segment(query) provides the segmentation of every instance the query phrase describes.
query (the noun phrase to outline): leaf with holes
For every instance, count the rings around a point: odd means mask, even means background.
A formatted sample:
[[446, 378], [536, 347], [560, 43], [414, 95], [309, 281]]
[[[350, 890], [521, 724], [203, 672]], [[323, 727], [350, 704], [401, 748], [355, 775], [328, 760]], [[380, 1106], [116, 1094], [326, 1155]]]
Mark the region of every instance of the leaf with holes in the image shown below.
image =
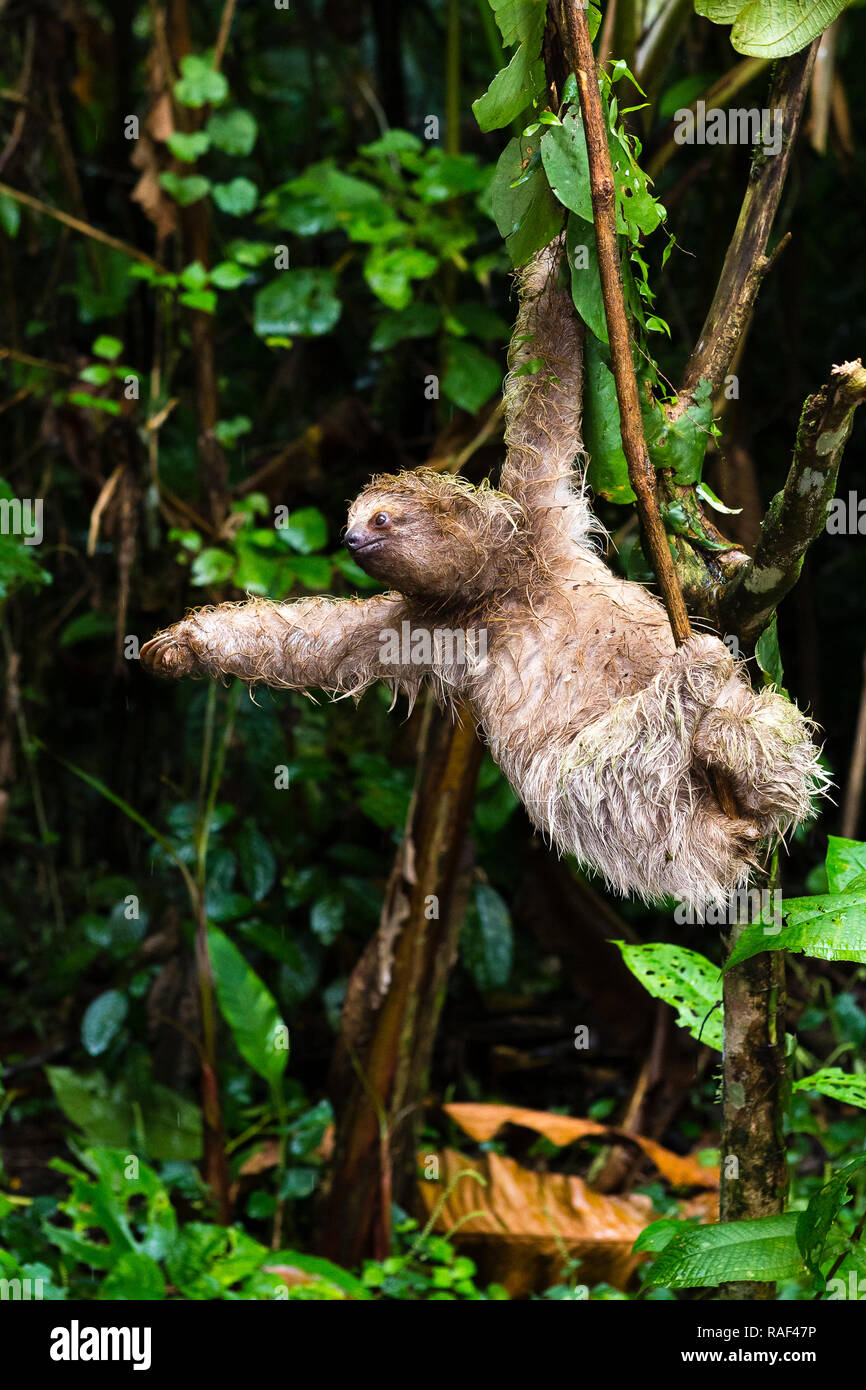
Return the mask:
[[824, 960], [866, 962], [866, 883], [861, 884], [859, 878], [853, 881], [859, 885], [855, 891], [824, 894], [783, 901], [784, 924], [781, 931], [771, 930], [761, 923], [754, 923], [745, 928], [738, 940], [725, 966], [726, 970], [763, 951], [786, 949]]
[[848, 1199], [850, 1182], [866, 1165], [866, 1154], [862, 1154], [835, 1171], [831, 1177], [811, 1198], [805, 1210], [797, 1214], [796, 1235], [798, 1246], [809, 1269], [817, 1275], [821, 1260], [827, 1252], [827, 1243], [839, 1212]]
[[687, 1029], [696, 1040], [721, 1050], [723, 1045], [722, 986], [719, 968], [700, 954], [679, 946], [663, 943], [636, 945], [619, 941], [618, 945], [628, 968], [653, 997], [660, 998], [677, 1010], [677, 1024]]
[[846, 1073], [841, 1068], [831, 1067], [821, 1069], [796, 1081], [793, 1086], [794, 1091], [814, 1091], [826, 1096], [866, 1110], [866, 1075]]

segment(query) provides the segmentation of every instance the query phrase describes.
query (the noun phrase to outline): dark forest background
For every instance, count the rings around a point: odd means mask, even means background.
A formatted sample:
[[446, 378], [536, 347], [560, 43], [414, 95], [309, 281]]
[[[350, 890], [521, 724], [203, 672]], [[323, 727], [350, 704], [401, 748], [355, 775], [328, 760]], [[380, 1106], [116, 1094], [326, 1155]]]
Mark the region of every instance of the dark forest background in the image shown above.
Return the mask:
[[[334, 1056], [346, 984], [375, 928], [410, 801], [425, 707], [388, 712], [384, 691], [352, 703], [152, 681], [137, 665], [137, 646], [192, 605], [242, 598], [370, 591], [339, 543], [348, 503], [371, 473], [463, 457], [466, 477], [494, 476], [502, 453], [497, 406], [515, 300], [509, 261], [490, 210], [489, 181], [508, 132], [480, 133], [470, 109], [504, 59], [493, 19], [475, 0], [362, 3], [116, 4], [11, 0], [0, 6], [0, 467], [4, 497], [44, 499], [44, 537], [37, 547], [0, 535], [2, 898], [0, 904], [1, 1247], [10, 1268], [38, 1268], [56, 1291], [266, 1295], [262, 1247], [294, 1252], [278, 1262], [292, 1296], [363, 1296], [348, 1274], [317, 1274], [308, 1257], [326, 1247]], [[642, 1281], [626, 1248], [651, 1217], [711, 1214], [713, 1182], [679, 1181], [640, 1149], [600, 1132], [563, 1145], [550, 1126], [483, 1137], [440, 1107], [454, 1102], [521, 1107], [623, 1126], [681, 1156], [711, 1155], [718, 1142], [717, 1053], [675, 1026], [672, 1010], [643, 991], [611, 941], [673, 942], [719, 961], [716, 929], [675, 924], [670, 908], [620, 901], [542, 844], [487, 754], [461, 863], [466, 907], [437, 1035], [419, 1143], [445, 1173], [499, 1158], [533, 1174], [506, 1195], [500, 1168], [443, 1223], [482, 1206], [498, 1213], [500, 1241], [424, 1238], [421, 1199], [401, 1196], [391, 1259], [351, 1267], [368, 1293], [400, 1298], [526, 1295], [590, 1284], [598, 1297], [633, 1295]], [[787, 469], [803, 400], [866, 346], [864, 13], [857, 5], [839, 23], [830, 111], [810, 109], [774, 232], [792, 236], [764, 285], [705, 477], [735, 514], [721, 518], [726, 534], [748, 546]], [[781, 871], [786, 895], [821, 892], [828, 834], [866, 838], [861, 806], [841, 821], [864, 677], [865, 533], [822, 536], [778, 619], [786, 689], [821, 725], [836, 798], [791, 843]], [[675, 147], [658, 167], [655, 187], [679, 246], [662, 267], [663, 236], [647, 247], [659, 312], [672, 330], [657, 349], [661, 370], [675, 381], [704, 319], [748, 174], [748, 147]], [[217, 1210], [202, 1174], [200, 1004], [188, 873], [201, 861], [202, 767], [214, 777], [204, 885], [206, 917], [247, 963], [264, 996], [227, 955], [216, 1056], [232, 1214]], [[788, 1010], [801, 1062], [862, 1072], [866, 1009], [863, 967], [791, 957]], [[734, 65], [727, 31], [692, 16], [640, 118], [645, 168], [663, 148], [673, 113]], [[800, 1092], [788, 1118], [793, 1200], [804, 1203], [833, 1163], [860, 1155], [866, 1139], [864, 1109]], [[135, 1218], [160, 1230], [159, 1194], [170, 1193], [185, 1259], [94, 1235], [85, 1209], [127, 1150], [142, 1157]], [[243, 1038], [243, 1013], [270, 1001], [292, 1036], [286, 1075], [272, 1077]], [[614, 565], [625, 564], [636, 532], [631, 512], [599, 499]], [[587, 1180], [598, 1197], [591, 1224], [573, 1231], [563, 1173]], [[862, 420], [848, 445], [838, 494], [865, 493]], [[732, 104], [761, 105], [769, 73], [762, 68]], [[273, 507], [288, 507], [289, 526], [273, 530]], [[555, 1240], [540, 1213], [561, 1211]], [[83, 1178], [84, 1150], [103, 1155]]]

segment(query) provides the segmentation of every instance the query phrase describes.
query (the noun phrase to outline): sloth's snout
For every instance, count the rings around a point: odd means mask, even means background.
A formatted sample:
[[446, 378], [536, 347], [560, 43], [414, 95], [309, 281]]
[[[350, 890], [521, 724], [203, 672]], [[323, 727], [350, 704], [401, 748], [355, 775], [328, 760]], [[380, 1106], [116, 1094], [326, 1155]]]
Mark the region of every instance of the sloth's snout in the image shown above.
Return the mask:
[[362, 547], [365, 541], [365, 535], [362, 528], [356, 527], [347, 532], [344, 538], [344, 544], [349, 551], [353, 553]]

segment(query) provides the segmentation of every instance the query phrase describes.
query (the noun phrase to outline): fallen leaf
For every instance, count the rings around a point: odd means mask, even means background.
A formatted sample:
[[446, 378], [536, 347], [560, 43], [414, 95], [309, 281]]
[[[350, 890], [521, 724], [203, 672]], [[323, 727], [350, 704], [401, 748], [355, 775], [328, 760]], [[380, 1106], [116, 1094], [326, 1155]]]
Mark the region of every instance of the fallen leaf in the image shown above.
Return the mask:
[[476, 1103], [454, 1103], [443, 1106], [444, 1111], [471, 1137], [480, 1143], [492, 1139], [504, 1124], [509, 1123], [535, 1130], [560, 1148], [591, 1134], [637, 1144], [665, 1178], [675, 1186], [698, 1186], [710, 1188], [718, 1186], [719, 1168], [702, 1166], [696, 1157], [677, 1155], [651, 1139], [591, 1120], [561, 1115], [514, 1106]]

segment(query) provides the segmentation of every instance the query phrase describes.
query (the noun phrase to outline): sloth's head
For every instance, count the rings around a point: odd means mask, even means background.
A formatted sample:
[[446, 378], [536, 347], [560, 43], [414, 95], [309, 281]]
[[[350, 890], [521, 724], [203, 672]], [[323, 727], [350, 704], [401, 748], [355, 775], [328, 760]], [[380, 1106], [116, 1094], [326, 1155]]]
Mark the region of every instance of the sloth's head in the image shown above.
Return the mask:
[[423, 468], [411, 472], [378, 476], [360, 493], [350, 509], [344, 543], [363, 571], [408, 596], [439, 602], [473, 600], [496, 587], [496, 576], [509, 568], [504, 562], [503, 547], [517, 534], [522, 522], [522, 511], [514, 500], [485, 485], [477, 488], [458, 477]]

